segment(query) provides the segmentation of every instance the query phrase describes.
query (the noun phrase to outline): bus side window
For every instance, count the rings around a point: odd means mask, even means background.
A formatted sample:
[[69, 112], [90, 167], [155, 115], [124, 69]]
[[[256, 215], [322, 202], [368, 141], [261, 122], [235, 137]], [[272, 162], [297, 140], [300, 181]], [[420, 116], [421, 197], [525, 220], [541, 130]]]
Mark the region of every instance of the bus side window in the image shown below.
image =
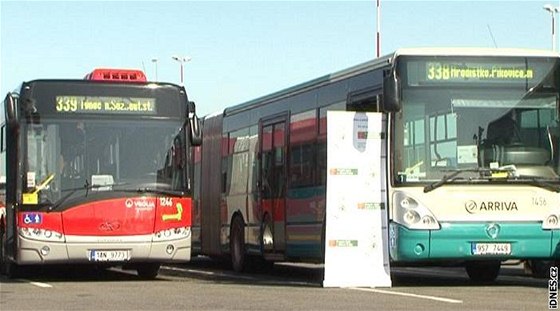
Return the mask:
[[362, 90], [355, 92], [349, 93], [347, 99], [347, 111], [368, 112], [379, 112], [379, 105], [381, 89], [376, 88], [374, 89], [370, 89]]
[[5, 125], [3, 124], [0, 130], [0, 152], [2, 152], [2, 153], [6, 151], [5, 136]]

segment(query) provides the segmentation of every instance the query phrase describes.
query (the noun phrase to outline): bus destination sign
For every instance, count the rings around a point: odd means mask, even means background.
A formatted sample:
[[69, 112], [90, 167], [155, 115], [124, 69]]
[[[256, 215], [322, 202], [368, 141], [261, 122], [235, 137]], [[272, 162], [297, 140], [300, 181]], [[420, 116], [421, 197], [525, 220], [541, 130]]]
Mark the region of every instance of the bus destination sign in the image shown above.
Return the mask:
[[426, 62], [425, 81], [432, 82], [511, 82], [531, 80], [536, 77], [535, 70], [524, 65], [518, 66], [511, 64], [499, 64], [479, 63], [477, 64], [469, 63], [433, 62]]
[[68, 96], [56, 96], [55, 109], [57, 113], [85, 113], [108, 114], [156, 114], [156, 102], [155, 98], [140, 98], [93, 96]]
[[490, 60], [482, 61], [474, 59], [469, 60], [461, 59], [445, 59], [444, 58], [427, 60], [423, 59], [419, 60], [414, 59], [406, 60], [406, 77], [407, 85], [412, 86], [428, 86], [449, 84], [464, 85], [484, 85], [493, 84], [533, 86], [542, 81], [551, 70], [553, 63], [545, 61], [532, 60], [520, 61], [511, 60], [507, 61], [496, 58], [494, 62]]

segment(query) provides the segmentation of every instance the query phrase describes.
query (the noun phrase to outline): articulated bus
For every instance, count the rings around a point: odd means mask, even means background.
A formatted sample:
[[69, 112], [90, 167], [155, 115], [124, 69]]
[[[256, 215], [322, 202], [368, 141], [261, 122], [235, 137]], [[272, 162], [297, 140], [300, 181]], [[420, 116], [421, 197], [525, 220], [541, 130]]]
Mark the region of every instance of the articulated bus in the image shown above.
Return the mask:
[[191, 255], [191, 213], [193, 168], [190, 164], [191, 146], [201, 143], [200, 122], [196, 116], [194, 103], [189, 101], [184, 87], [168, 83], [148, 82], [142, 71], [123, 69], [96, 69], [82, 80], [36, 80], [23, 83], [19, 92], [8, 93], [5, 99], [1, 141], [2, 171], [5, 181], [5, 207], [0, 208], [0, 266], [2, 272], [12, 278], [27, 265], [80, 264], [106, 266], [121, 266], [126, 269], [135, 269], [141, 278], [155, 278], [163, 262], [188, 262]]
[[558, 124], [559, 117], [560, 77], [559, 54], [547, 51], [512, 49], [461, 49], [400, 49], [389, 55], [234, 106], [203, 119], [203, 145], [195, 154], [195, 204], [193, 208], [193, 253], [216, 257], [231, 257], [232, 268], [240, 272], [256, 257], [260, 262], [291, 261], [324, 262], [327, 164], [327, 110], [382, 113], [384, 132], [382, 158], [370, 161], [383, 161], [388, 211], [388, 246], [392, 265], [461, 264], [473, 281], [492, 281], [498, 276], [502, 262], [512, 259], [551, 259], [560, 257], [560, 180]]

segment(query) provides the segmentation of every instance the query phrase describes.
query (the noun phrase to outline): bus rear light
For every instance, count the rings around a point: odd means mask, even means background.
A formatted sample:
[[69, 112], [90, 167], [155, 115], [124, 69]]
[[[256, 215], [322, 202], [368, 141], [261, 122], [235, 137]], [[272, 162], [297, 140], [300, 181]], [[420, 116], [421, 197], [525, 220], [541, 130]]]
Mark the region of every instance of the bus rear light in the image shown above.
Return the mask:
[[19, 233], [22, 237], [35, 240], [44, 241], [60, 242], [64, 242], [65, 238], [63, 234], [58, 232], [46, 229], [38, 228], [33, 228], [21, 227], [19, 229]]
[[550, 215], [543, 221], [542, 228], [545, 229], [560, 229], [560, 224], [559, 217], [556, 215]]
[[191, 234], [191, 232], [190, 227], [180, 227], [178, 228], [174, 228], [162, 230], [154, 234], [153, 239], [154, 242], [159, 241], [167, 241], [179, 239], [188, 238]]

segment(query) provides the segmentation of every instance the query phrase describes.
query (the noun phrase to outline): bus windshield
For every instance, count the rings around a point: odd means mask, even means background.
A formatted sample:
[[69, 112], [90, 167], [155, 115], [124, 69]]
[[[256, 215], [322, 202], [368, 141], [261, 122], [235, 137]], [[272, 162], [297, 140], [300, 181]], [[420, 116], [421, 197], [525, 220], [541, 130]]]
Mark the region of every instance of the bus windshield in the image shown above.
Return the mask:
[[558, 181], [560, 172], [559, 162], [558, 103], [558, 65], [554, 60], [546, 59], [506, 58], [460, 59], [433, 58], [406, 58], [399, 63], [402, 82], [402, 111], [396, 115], [394, 149], [396, 182], [431, 182], [440, 180], [451, 171], [464, 170], [469, 173], [461, 175], [461, 179], [476, 179], [482, 177], [481, 171], [508, 170], [515, 179], [542, 179]]
[[47, 119], [27, 123], [25, 175], [27, 179], [25, 193], [38, 193], [38, 204], [55, 202], [68, 193], [76, 189], [89, 187], [94, 191], [114, 191], [118, 189], [158, 189], [183, 191], [188, 188], [184, 166], [186, 153], [183, 146], [186, 138], [181, 121], [137, 120], [119, 120], [73, 119]]

